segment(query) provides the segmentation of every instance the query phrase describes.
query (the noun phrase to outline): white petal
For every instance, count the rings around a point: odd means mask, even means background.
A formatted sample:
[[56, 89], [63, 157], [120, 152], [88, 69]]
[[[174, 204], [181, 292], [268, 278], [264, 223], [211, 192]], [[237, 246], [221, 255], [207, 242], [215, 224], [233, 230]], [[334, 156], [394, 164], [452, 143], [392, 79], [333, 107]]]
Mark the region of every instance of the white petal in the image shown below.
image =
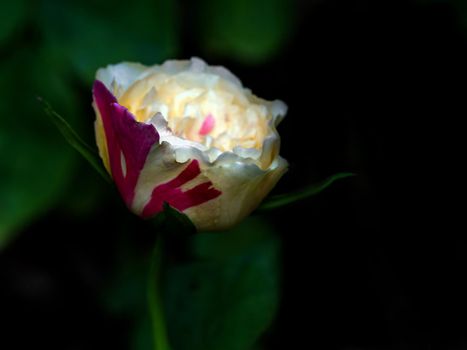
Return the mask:
[[96, 74], [96, 79], [102, 81], [115, 95], [118, 99], [132, 83], [140, 79], [141, 79], [142, 74], [146, 71], [148, 67], [139, 63], [123, 62], [115, 65], [108, 65], [107, 67], [99, 69]]
[[154, 145], [149, 154], [146, 160], [146, 162], [140, 174], [135, 190], [135, 197], [132, 205], [132, 209], [136, 214], [141, 214], [145, 206], [149, 201], [155, 187], [171, 180], [177, 176], [183, 170], [186, 165], [185, 164], [176, 162], [173, 148], [167, 142], [163, 142], [160, 144]]
[[274, 121], [274, 125], [277, 126], [283, 119], [287, 113], [288, 108], [286, 104], [283, 101], [279, 100], [274, 100], [268, 104], [269, 109], [271, 114]]
[[279, 157], [275, 161], [270, 169], [263, 171], [253, 164], [243, 161], [215, 163], [214, 165], [202, 164], [201, 169], [208, 179], [213, 182], [214, 187], [222, 192], [220, 196], [204, 204], [187, 209], [185, 212], [200, 230], [210, 230], [227, 229], [239, 222], [253, 211], [270, 191], [275, 185], [287, 169], [287, 163], [284, 159]]
[[[137, 213], [141, 213], [148, 202], [155, 187], [171, 180], [181, 173], [189, 160], [197, 159], [200, 165], [201, 173], [197, 178], [188, 183], [186, 187], [190, 188], [202, 182], [211, 181], [214, 188], [222, 192], [220, 196], [202, 204], [186, 209], [185, 212], [190, 218], [199, 230], [213, 230], [226, 229], [233, 226], [253, 211], [270, 191], [287, 169], [287, 162], [281, 157], [276, 158], [270, 168], [265, 170], [260, 169], [251, 159], [245, 159], [231, 152], [225, 152], [214, 162], [209, 162], [205, 154], [196, 148], [174, 146], [162, 141], [161, 145], [154, 146], [149, 155], [137, 184], [133, 209]], [[177, 154], [181, 151], [185, 152], [187, 157], [184, 162], [177, 162]]]

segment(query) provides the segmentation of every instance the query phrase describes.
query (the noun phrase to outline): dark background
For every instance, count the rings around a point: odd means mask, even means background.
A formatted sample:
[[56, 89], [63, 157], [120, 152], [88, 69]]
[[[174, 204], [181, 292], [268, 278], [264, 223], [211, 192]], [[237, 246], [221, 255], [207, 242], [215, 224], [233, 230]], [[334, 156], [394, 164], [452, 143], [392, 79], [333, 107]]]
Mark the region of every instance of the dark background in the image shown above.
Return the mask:
[[124, 12], [106, 8], [109, 2], [60, 5], [58, 1], [18, 2], [23, 5], [6, 4], [1, 16], [6, 35], [0, 36], [1, 107], [0, 128], [0, 236], [4, 242], [0, 257], [0, 336], [1, 348], [16, 349], [45, 346], [50, 349], [126, 349], [130, 320], [111, 316], [102, 305], [100, 294], [112, 272], [121, 238], [115, 236], [122, 226], [135, 232], [125, 244], [143, 252], [151, 234], [137, 219], [127, 214], [117, 195], [61, 139], [33, 98], [41, 94], [89, 141], [93, 139], [90, 84], [98, 66], [131, 59], [149, 64], [169, 58], [203, 57], [209, 64], [222, 64], [235, 73], [255, 94], [268, 99], [280, 98], [288, 104], [289, 112], [279, 129], [283, 140], [281, 153], [290, 163], [290, 170], [276, 189], [276, 193], [292, 190], [344, 170], [358, 173], [357, 177], [340, 181], [318, 196], [278, 211], [267, 217], [278, 229], [283, 247], [282, 296], [278, 316], [263, 339], [264, 349], [467, 349], [467, 289], [464, 282], [467, 270], [467, 241], [464, 228], [463, 153], [467, 54], [467, 5], [461, 1], [279, 1], [221, 1], [149, 1], [157, 16], [140, 17], [117, 2], [112, 5]]

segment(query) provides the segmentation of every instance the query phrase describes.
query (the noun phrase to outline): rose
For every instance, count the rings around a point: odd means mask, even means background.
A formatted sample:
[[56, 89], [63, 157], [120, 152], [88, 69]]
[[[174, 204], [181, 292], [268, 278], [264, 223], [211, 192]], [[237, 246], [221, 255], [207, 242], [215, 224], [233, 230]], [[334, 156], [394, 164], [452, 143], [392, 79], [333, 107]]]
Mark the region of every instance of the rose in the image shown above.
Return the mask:
[[277, 182], [287, 169], [287, 162], [279, 156], [280, 138], [275, 128], [286, 113], [287, 106], [279, 100], [270, 102], [254, 96], [250, 90], [244, 88], [239, 80], [225, 68], [207, 66], [201, 59], [193, 58], [189, 61], [170, 60], [160, 65], [148, 67], [135, 63], [119, 63], [98, 70], [93, 89], [94, 106], [97, 116], [95, 126], [97, 145], [105, 166], [115, 182], [127, 206], [136, 214], [146, 218], [153, 216], [162, 210], [164, 202], [185, 213], [200, 230], [216, 230], [230, 227], [252, 212]]

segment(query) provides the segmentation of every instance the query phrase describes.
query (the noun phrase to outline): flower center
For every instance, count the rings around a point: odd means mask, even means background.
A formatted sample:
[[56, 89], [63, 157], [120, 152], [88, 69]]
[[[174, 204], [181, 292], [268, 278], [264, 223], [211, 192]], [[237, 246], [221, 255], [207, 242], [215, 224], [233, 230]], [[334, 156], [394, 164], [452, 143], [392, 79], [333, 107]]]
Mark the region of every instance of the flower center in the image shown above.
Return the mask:
[[209, 148], [216, 148], [222, 151], [231, 151], [236, 147], [261, 149], [265, 137], [268, 131], [268, 112], [265, 106], [254, 103], [254, 97], [246, 95], [245, 91], [240, 87], [215, 75], [185, 72], [174, 75], [157, 72], [133, 84], [120, 98], [119, 102], [130, 110], [140, 122], [146, 122], [159, 111], [167, 121], [170, 128], [176, 136], [203, 144]]

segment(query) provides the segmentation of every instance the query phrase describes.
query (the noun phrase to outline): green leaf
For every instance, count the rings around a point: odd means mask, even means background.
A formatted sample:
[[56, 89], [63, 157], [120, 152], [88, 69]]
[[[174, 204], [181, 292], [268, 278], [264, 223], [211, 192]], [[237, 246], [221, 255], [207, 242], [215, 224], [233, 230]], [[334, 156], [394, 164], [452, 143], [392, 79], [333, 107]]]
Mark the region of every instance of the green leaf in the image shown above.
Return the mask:
[[198, 257], [203, 260], [213, 260], [222, 261], [237, 256], [241, 255], [246, 251], [252, 247], [260, 245], [266, 240], [270, 239], [274, 229], [267, 224], [260, 218], [250, 216], [232, 230], [226, 232], [214, 233], [201, 233], [195, 236], [192, 242], [193, 250]]
[[273, 55], [279, 52], [286, 42], [294, 23], [294, 4], [295, 0], [288, 1], [282, 0], [202, 0], [196, 8], [198, 16], [198, 26], [201, 30], [201, 37], [200, 44], [205, 46], [206, 51], [222, 56], [239, 60], [245, 63], [260, 63], [266, 61]]
[[27, 0], [2, 0], [0, 3], [0, 13], [3, 14], [2, 19], [0, 22], [0, 46], [22, 25], [25, 20], [27, 16]]
[[[179, 350], [246, 350], [251, 349], [271, 323], [276, 313], [279, 299], [279, 243], [270, 226], [259, 220], [254, 224], [255, 232], [251, 224], [256, 221], [250, 218], [233, 231], [215, 234], [200, 234], [194, 237], [194, 246], [202, 250], [197, 252], [199, 258], [193, 262], [175, 265], [167, 273], [165, 296], [168, 329], [172, 348]], [[247, 235], [256, 236], [247, 244], [235, 244], [240, 248], [236, 253], [220, 256], [209, 252], [224, 251], [237, 238], [244, 242]], [[207, 242], [211, 247], [206, 249]], [[208, 242], [204, 239], [209, 236]], [[198, 240], [204, 241], [201, 245]]]
[[[169, 267], [164, 273], [163, 298], [171, 348], [175, 350], [249, 350], [256, 344], [275, 318], [279, 302], [280, 270], [280, 241], [272, 226], [259, 217], [250, 217], [231, 231], [215, 233], [199, 233], [191, 237], [192, 260], [174, 261], [172, 251], [167, 251]], [[149, 265], [149, 259], [127, 242], [122, 242], [121, 247], [126, 250], [119, 252], [115, 279], [103, 295], [103, 300], [111, 311], [121, 317], [129, 317], [133, 320], [132, 341], [133, 349], [142, 350], [152, 349], [151, 326], [145, 297], [147, 284], [146, 276]]]
[[163, 211], [162, 211], [154, 217], [150, 219], [150, 221], [156, 231], [157, 232], [164, 235], [168, 240], [172, 239], [171, 237], [175, 236], [174, 240], [180, 239], [185, 240], [193, 234], [197, 233], [197, 229], [190, 219], [187, 215], [170, 206], [166, 201], [163, 205]]
[[0, 156], [1, 160], [0, 169], [1, 176], [0, 191], [0, 249], [4, 247], [16, 234], [31, 221], [47, 210], [59, 197], [67, 184], [73, 160], [62, 150], [57, 150], [53, 142], [43, 142], [35, 135], [29, 132], [18, 133], [0, 135]]
[[151, 220], [155, 230], [158, 234], [158, 239], [163, 239], [165, 247], [170, 250], [174, 258], [179, 259], [190, 259], [192, 256], [189, 245], [190, 239], [193, 235], [197, 233], [197, 229], [188, 216], [172, 207], [168, 203], [164, 203], [163, 211]]
[[178, 32], [176, 8], [173, 0], [133, 0], [130, 6], [119, 6], [110, 0], [103, 0], [98, 2], [91, 0], [71, 0], [67, 1], [43, 0], [37, 19], [43, 31], [46, 45], [55, 51], [58, 56], [63, 57], [85, 82], [89, 84], [93, 81], [98, 68], [124, 61], [135, 61], [147, 64], [154, 64], [170, 57], [175, 57], [178, 50]]
[[53, 109], [48, 102], [44, 100], [40, 97], [38, 97], [39, 102], [43, 105], [44, 110], [51, 118], [54, 123], [68, 143], [84, 157], [92, 166], [108, 183], [112, 182], [105, 168], [103, 167], [102, 162], [99, 156], [89, 145], [84, 142], [68, 123], [67, 121], [56, 112]]
[[329, 177], [323, 181], [316, 184], [311, 185], [301, 190], [295, 192], [284, 194], [272, 196], [266, 199], [257, 210], [260, 211], [265, 211], [274, 209], [278, 208], [303, 200], [315, 195], [321, 192], [328, 187], [337, 180], [353, 176], [356, 174], [350, 173], [339, 173]]
[[144, 317], [139, 319], [138, 319], [136, 324], [131, 333], [131, 345], [130, 350], [154, 350], [153, 338], [152, 333], [152, 325], [151, 321], [149, 317]]
[[168, 203], [164, 203], [163, 207], [163, 211], [154, 218], [153, 221], [157, 229], [164, 231], [164, 234], [172, 235], [174, 234], [187, 237], [197, 232], [197, 229], [187, 215], [170, 206]]
[[[38, 92], [57, 104], [73, 118], [77, 116], [77, 104], [69, 84], [65, 83], [66, 75], [61, 66], [54, 64], [44, 50], [23, 45], [21, 49], [8, 53], [0, 67], [0, 109], [2, 113], [0, 122], [0, 249], [4, 246], [32, 220], [37, 218], [64, 197], [74, 169], [76, 158], [74, 152], [67, 147], [62, 147], [63, 141], [50, 122], [45, 121], [35, 97]], [[79, 119], [73, 119], [74, 123], [79, 124]]]

